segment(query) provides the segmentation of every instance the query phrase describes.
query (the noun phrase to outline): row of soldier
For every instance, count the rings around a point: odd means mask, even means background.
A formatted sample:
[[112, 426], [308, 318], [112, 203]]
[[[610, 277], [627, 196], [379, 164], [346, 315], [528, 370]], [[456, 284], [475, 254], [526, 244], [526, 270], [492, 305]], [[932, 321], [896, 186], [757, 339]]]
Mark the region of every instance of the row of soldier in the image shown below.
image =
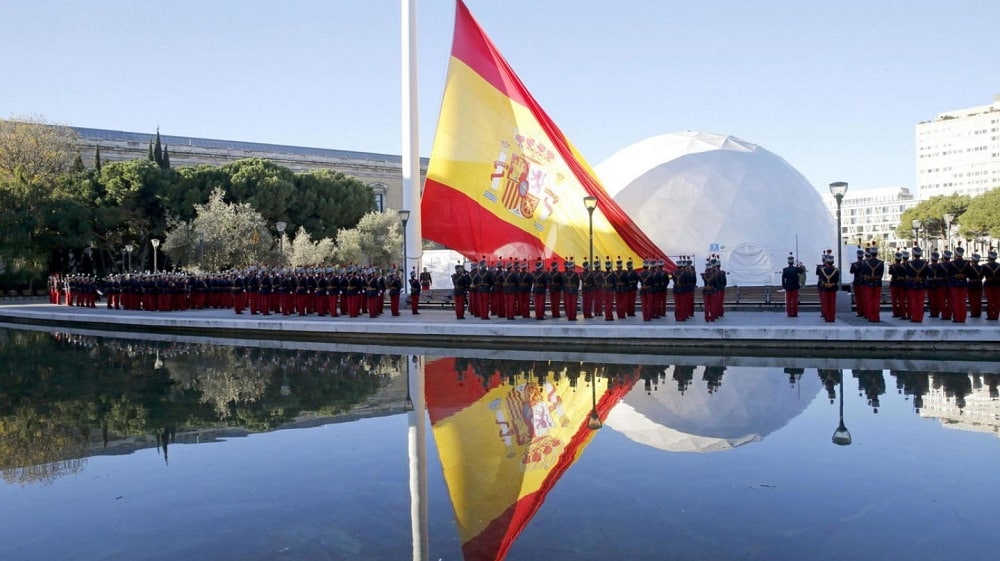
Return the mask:
[[[986, 320], [1000, 319], [1000, 265], [997, 261], [997, 252], [991, 247], [987, 254], [987, 261], [982, 264], [980, 254], [973, 253], [969, 259], [965, 259], [965, 249], [959, 245], [954, 251], [932, 252], [929, 260], [923, 259], [921, 247], [914, 247], [908, 252], [895, 252], [893, 263], [886, 267], [890, 278], [889, 283], [892, 316], [919, 323], [923, 321], [925, 309], [930, 317], [964, 324], [967, 317], [979, 318], [983, 316], [982, 302], [985, 294], [987, 303]], [[868, 310], [876, 305], [870, 300], [863, 303]], [[874, 299], [876, 294], [869, 292], [865, 298]]]
[[[464, 265], [456, 265], [452, 278], [455, 315], [457, 319], [465, 319], [466, 304], [470, 315], [485, 320], [495, 317], [511, 320], [522, 318], [546, 319], [546, 307], [554, 320], [561, 318], [564, 311], [567, 321], [576, 321], [579, 312], [586, 319], [603, 317], [605, 321], [621, 320], [636, 316], [637, 295], [640, 302], [643, 322], [666, 317], [668, 285], [673, 282], [676, 321], [684, 321], [694, 316], [695, 307], [694, 300], [699, 276], [690, 258], [680, 257], [672, 274], [665, 269], [663, 259], [644, 259], [642, 269], [635, 269], [631, 260], [626, 261], [605, 259], [602, 271], [600, 257], [582, 263], [582, 272], [577, 271], [573, 258], [563, 261], [561, 270], [555, 259], [547, 269], [542, 259], [537, 260], [531, 272], [527, 260], [502, 259], [489, 264], [485, 257], [478, 262], [471, 262], [471, 270], [466, 270]], [[714, 321], [724, 314], [723, 306], [726, 277], [717, 258], [713, 255], [702, 274], [705, 321]]]
[[[699, 276], [689, 258], [681, 257], [673, 274], [666, 271], [663, 260], [647, 259], [638, 271], [631, 262], [605, 260], [603, 271], [597, 258], [593, 268], [586, 261], [579, 272], [571, 258], [563, 262], [562, 270], [555, 260], [547, 270], [540, 259], [531, 273], [526, 260], [501, 260], [488, 267], [485, 260], [473, 264], [470, 271], [459, 265], [452, 278], [456, 318], [464, 319], [466, 310], [475, 317], [533, 317], [544, 320], [547, 306], [552, 317], [575, 321], [579, 312], [586, 318], [603, 317], [607, 321], [636, 316], [638, 297], [644, 322], [667, 316], [667, 289], [672, 281], [675, 304], [674, 319], [682, 322], [694, 316], [697, 283], [700, 276], [706, 322], [722, 316], [726, 277], [714, 255]], [[392, 315], [398, 315], [403, 282], [398, 268], [384, 272], [376, 267], [277, 269], [259, 267], [214, 274], [196, 274], [177, 272], [122, 274], [101, 278], [85, 275], [51, 275], [48, 284], [51, 303], [91, 307], [102, 297], [110, 309], [161, 311], [215, 308], [232, 308], [236, 314], [281, 314], [380, 317], [387, 295]], [[411, 271], [408, 280], [412, 313], [417, 314], [421, 291], [430, 288], [430, 274]]]
[[[403, 281], [401, 272], [395, 268], [385, 271], [375, 267], [350, 267], [340, 268], [306, 268], [293, 270], [253, 267], [246, 270], [215, 274], [155, 273], [122, 274], [101, 278], [85, 275], [51, 276], [49, 280], [50, 303], [93, 308], [99, 297], [104, 298], [108, 309], [167, 311], [231, 308], [237, 314], [272, 315], [361, 316], [378, 317], [384, 313], [386, 295], [392, 316], [399, 316]], [[419, 295], [422, 283], [414, 270], [407, 281], [412, 294]], [[411, 298], [411, 313], [418, 314], [418, 298]]]
[[[922, 248], [915, 246], [909, 251], [895, 252], [893, 263], [887, 264], [879, 258], [877, 246], [870, 246], [866, 249], [857, 249], [857, 260], [850, 264], [856, 315], [872, 322], [880, 322], [884, 280], [887, 272], [889, 277], [890, 307], [893, 317], [922, 324], [926, 311], [930, 317], [965, 324], [967, 317], [980, 318], [983, 314], [982, 304], [985, 295], [987, 320], [996, 321], [1000, 316], [1000, 265], [997, 261], [997, 252], [990, 247], [985, 264], [980, 262], [981, 256], [975, 253], [966, 261], [964, 248], [960, 246], [953, 251], [932, 252], [929, 260], [924, 259]], [[826, 250], [822, 257], [822, 263], [816, 268], [821, 314], [827, 322], [835, 321], [836, 294], [841, 287], [841, 273], [835, 265], [832, 250]], [[792, 257], [783, 272], [782, 283], [786, 291], [786, 310], [789, 316], [794, 316], [792, 300], [796, 299], [795, 294], [787, 294], [789, 285], [796, 284], [789, 279], [798, 272], [799, 266], [792, 266]]]

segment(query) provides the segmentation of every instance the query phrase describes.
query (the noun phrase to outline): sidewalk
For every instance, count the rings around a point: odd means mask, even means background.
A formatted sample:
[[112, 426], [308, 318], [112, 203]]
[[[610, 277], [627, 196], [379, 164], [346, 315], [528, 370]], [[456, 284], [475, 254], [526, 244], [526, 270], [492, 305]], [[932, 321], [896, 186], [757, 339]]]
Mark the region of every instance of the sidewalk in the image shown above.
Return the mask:
[[601, 318], [569, 322], [564, 318], [539, 321], [532, 319], [456, 319], [453, 311], [436, 307], [421, 309], [418, 316], [405, 311], [398, 317], [360, 318], [303, 316], [265, 316], [237, 315], [231, 310], [194, 310], [174, 312], [146, 312], [60, 306], [38, 301], [0, 304], [0, 322], [55, 326], [68, 326], [124, 332], [176, 333], [225, 337], [444, 348], [572, 351], [647, 354], [763, 355], [776, 356], [825, 356], [957, 359], [961, 358], [1000, 359], [1000, 324], [980, 318], [970, 318], [964, 325], [927, 317], [921, 325], [883, 315], [881, 323], [870, 323], [850, 313], [840, 314], [836, 323], [825, 323], [816, 311], [804, 311], [796, 318], [787, 318], [782, 311], [730, 311], [711, 325], [696, 317], [680, 323], [669, 317], [644, 323], [639, 316], [608, 322]]

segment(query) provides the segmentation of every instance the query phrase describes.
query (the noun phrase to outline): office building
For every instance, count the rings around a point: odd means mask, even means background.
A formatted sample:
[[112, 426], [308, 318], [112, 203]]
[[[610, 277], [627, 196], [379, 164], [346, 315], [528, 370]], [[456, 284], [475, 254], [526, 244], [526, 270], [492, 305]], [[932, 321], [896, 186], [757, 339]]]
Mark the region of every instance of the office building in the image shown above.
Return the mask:
[[938, 195], [956, 194], [977, 196], [1000, 185], [1000, 95], [996, 95], [992, 104], [942, 113], [932, 120], [916, 124], [916, 160], [918, 193], [921, 200], [926, 200]]

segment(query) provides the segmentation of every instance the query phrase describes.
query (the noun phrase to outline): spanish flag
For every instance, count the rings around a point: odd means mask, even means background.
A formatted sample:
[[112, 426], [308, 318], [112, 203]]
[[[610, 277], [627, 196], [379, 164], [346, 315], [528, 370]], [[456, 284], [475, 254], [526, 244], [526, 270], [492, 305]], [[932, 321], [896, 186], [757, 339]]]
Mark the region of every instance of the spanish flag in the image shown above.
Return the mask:
[[633, 386], [638, 376], [627, 376], [609, 385], [607, 377], [597, 377], [596, 388], [590, 387], [590, 377], [599, 366], [592, 366], [483, 360], [477, 361], [449, 358], [427, 363], [425, 370], [427, 406], [447, 488], [452, 502], [466, 561], [489, 561], [503, 559], [515, 540], [541, 506], [549, 492], [569, 467], [574, 464], [597, 432], [588, 428], [588, 421], [596, 399], [596, 412], [602, 421], [614, 406]]
[[648, 258], [663, 259], [670, 270], [674, 264], [631, 220], [605, 191], [589, 166], [542, 109], [479, 26], [461, 0], [457, 1], [451, 58], [442, 105], [421, 202], [424, 218], [422, 236], [477, 260], [484, 254], [494, 260], [500, 257], [565, 259], [589, 254], [589, 214], [583, 199], [588, 196], [597, 197], [597, 209], [593, 212], [594, 254], [638, 261]]

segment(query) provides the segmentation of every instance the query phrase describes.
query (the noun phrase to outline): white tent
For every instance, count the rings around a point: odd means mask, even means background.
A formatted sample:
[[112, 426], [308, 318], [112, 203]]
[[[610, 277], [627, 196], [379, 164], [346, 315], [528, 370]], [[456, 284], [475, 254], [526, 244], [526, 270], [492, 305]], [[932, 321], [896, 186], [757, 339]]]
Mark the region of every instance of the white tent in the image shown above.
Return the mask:
[[[722, 451], [760, 440], [782, 427], [803, 412], [821, 391], [822, 385], [815, 371], [803, 374], [794, 386], [789, 383], [789, 376], [777, 368], [727, 367], [720, 386], [711, 394], [702, 379], [705, 367], [701, 366], [694, 369], [691, 383], [682, 395], [672, 379], [674, 366], [666, 369], [666, 384], [648, 393], [640, 381], [608, 415], [606, 425], [636, 442], [667, 451], [700, 453]], [[831, 429], [835, 428], [837, 419], [831, 416]]]
[[595, 170], [608, 192], [650, 238], [668, 255], [693, 255], [699, 271], [704, 258], [713, 253], [720, 255], [723, 268], [729, 271], [729, 285], [780, 284], [780, 270], [787, 265], [787, 256], [795, 251], [811, 276], [823, 250], [834, 246], [837, 240], [836, 224], [815, 188], [796, 170], [782, 158], [756, 145], [729, 136], [699, 132], [681, 132], [648, 138], [621, 150], [596, 166]]

